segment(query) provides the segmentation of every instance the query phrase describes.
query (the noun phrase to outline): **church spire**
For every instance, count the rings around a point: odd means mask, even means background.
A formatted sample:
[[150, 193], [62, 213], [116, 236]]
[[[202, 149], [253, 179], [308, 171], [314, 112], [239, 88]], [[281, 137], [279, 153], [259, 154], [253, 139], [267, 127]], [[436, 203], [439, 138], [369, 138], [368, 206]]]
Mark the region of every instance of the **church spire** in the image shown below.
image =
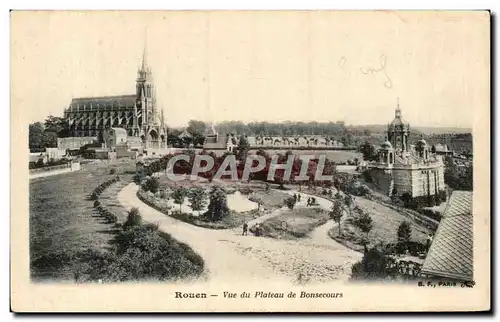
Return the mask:
[[395, 118], [401, 118], [401, 111], [399, 103], [399, 97], [397, 97], [397, 106], [395, 112]]
[[142, 60], [141, 68], [144, 72], [147, 68], [147, 27], [145, 30], [144, 40], [144, 44]]

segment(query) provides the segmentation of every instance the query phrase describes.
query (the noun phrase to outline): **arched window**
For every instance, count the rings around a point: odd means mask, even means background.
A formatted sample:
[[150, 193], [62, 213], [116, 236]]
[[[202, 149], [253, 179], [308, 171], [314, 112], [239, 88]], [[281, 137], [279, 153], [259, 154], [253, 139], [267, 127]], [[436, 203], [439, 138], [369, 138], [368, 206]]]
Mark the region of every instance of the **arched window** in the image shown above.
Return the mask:
[[391, 152], [389, 152], [389, 164], [393, 164], [393, 153]]

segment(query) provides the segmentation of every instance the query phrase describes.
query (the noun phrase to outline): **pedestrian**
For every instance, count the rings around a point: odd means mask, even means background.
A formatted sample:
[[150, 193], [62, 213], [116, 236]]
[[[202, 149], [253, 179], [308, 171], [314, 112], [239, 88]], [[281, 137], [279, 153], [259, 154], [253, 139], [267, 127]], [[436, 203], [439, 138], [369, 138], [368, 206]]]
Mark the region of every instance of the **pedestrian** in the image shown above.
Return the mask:
[[247, 235], [248, 227], [247, 223], [245, 222], [243, 225], [243, 231], [242, 235]]
[[299, 193], [298, 195], [298, 200], [299, 204], [301, 200], [301, 196]]
[[298, 198], [297, 195], [297, 194], [293, 194], [295, 195], [293, 196], [295, 201], [296, 203]]
[[311, 203], [311, 198], [308, 198], [307, 201], [307, 207], [309, 207]]
[[258, 223], [256, 226], [255, 224], [255, 230], [254, 232], [255, 236], [260, 236], [260, 227]]

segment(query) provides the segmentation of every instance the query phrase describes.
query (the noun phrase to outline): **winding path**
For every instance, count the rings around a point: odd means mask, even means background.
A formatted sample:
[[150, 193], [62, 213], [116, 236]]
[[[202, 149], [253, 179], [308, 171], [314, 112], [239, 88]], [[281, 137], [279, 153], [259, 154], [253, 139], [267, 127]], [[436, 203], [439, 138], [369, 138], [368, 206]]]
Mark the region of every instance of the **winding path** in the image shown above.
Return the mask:
[[[340, 280], [345, 280], [350, 272], [350, 268], [353, 263], [361, 259], [361, 254], [350, 249], [327, 237], [327, 232], [334, 224], [330, 221], [319, 227], [311, 234], [311, 238], [296, 240], [278, 240], [260, 237], [240, 236], [241, 229], [213, 230], [195, 226], [172, 218], [144, 204], [137, 196], [138, 185], [131, 183], [118, 194], [118, 200], [127, 209], [137, 207], [145, 221], [159, 223], [159, 229], [170, 234], [178, 240], [189, 245], [205, 260], [205, 264], [208, 271], [209, 282], [228, 283], [240, 281], [261, 283], [265, 280], [274, 282], [282, 280], [288, 282], [295, 281], [299, 275], [312, 282], [320, 282]], [[320, 206], [326, 209], [331, 208], [331, 201], [315, 196]], [[281, 212], [279, 209], [271, 213], [255, 219], [259, 222], [277, 215]], [[309, 195], [302, 193], [302, 204]], [[296, 191], [288, 191], [291, 195]]]

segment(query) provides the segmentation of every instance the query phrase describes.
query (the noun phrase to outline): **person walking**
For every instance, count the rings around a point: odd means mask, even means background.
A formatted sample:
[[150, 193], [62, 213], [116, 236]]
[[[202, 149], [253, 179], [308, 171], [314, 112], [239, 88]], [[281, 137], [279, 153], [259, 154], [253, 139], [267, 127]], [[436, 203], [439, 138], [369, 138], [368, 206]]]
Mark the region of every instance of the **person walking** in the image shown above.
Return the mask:
[[248, 228], [248, 224], [245, 222], [243, 225], [243, 230], [242, 235], [245, 235], [243, 236], [247, 235]]

